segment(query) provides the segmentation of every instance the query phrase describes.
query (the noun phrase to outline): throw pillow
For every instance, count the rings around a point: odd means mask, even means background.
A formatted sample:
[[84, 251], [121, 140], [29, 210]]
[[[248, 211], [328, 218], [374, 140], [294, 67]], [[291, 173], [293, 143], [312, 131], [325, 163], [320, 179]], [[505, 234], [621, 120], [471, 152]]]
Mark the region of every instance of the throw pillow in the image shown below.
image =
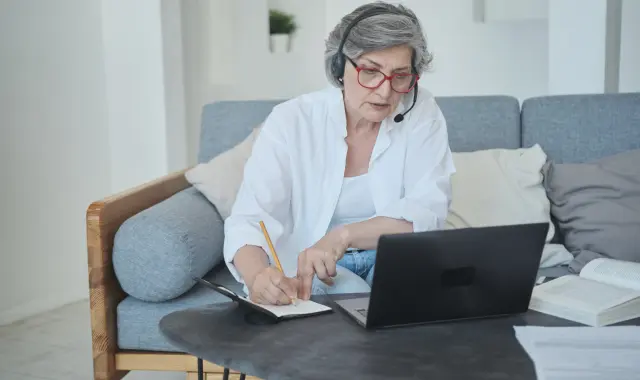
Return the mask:
[[243, 179], [244, 167], [251, 154], [254, 142], [260, 131], [262, 124], [260, 124], [239, 144], [215, 157], [208, 162], [199, 164], [186, 172], [185, 176], [188, 182], [203, 194], [217, 209], [223, 221], [229, 216]]
[[453, 156], [456, 172], [452, 177], [452, 200], [445, 228], [462, 228], [544, 222], [549, 222], [549, 231], [546, 239], [548, 243], [554, 235], [555, 229], [550, 217], [550, 205], [543, 186], [542, 169], [546, 161], [546, 155], [538, 144], [529, 148], [509, 149], [493, 149], [470, 152], [454, 152]]
[[578, 272], [591, 260], [601, 257], [640, 262], [640, 150], [632, 150], [587, 163], [572, 163], [558, 164], [550, 162], [544, 167], [545, 185], [551, 204], [551, 212], [558, 222], [560, 231], [563, 235], [565, 247], [576, 257], [569, 266], [572, 271]]

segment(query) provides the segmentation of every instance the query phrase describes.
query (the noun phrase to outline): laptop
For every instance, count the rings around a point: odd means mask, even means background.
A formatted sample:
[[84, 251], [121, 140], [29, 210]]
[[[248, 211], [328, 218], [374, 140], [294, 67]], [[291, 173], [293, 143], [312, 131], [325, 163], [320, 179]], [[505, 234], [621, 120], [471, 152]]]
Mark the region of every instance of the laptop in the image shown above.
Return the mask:
[[379, 238], [371, 292], [365, 297], [337, 300], [336, 304], [359, 324], [368, 329], [386, 328], [440, 322], [521, 314], [528, 310], [531, 294], [536, 283], [539, 266], [549, 227], [547, 223], [525, 224], [444, 230], [386, 235]]

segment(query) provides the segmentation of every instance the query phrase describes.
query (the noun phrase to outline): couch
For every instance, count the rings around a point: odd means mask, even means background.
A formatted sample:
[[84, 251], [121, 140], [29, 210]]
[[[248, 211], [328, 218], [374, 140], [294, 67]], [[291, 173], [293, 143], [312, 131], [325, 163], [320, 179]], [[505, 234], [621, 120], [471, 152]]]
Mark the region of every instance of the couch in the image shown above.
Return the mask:
[[[158, 321], [168, 313], [185, 308], [226, 301], [221, 295], [195, 285], [189, 276], [203, 276], [223, 284], [236, 291], [243, 290], [222, 264], [223, 219], [212, 204], [185, 179], [185, 171], [181, 171], [92, 203], [87, 210], [87, 234], [94, 371], [96, 380], [116, 380], [133, 370], [157, 370], [186, 372], [188, 377], [195, 377], [196, 358], [176, 351], [161, 335], [158, 329]], [[596, 94], [535, 97], [521, 102], [510, 96], [481, 96], [441, 97], [437, 99], [448, 123], [451, 147], [454, 152], [468, 152], [494, 148], [515, 149], [539, 144], [551, 160], [561, 163], [579, 163], [604, 157], [640, 147], [640, 94]], [[278, 100], [268, 101], [225, 101], [208, 104], [203, 109], [198, 163], [204, 163], [230, 149], [244, 139], [268, 114]], [[210, 379], [221, 377], [222, 368], [211, 363], [204, 363]], [[567, 265], [541, 269], [541, 274], [548, 272], [567, 273]]]

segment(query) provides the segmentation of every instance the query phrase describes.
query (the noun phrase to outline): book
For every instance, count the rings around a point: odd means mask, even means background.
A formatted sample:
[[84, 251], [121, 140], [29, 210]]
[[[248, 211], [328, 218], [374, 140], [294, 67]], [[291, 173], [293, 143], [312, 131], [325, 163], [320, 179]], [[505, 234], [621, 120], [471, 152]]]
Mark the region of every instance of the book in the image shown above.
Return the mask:
[[595, 327], [605, 326], [640, 317], [640, 263], [630, 262], [606, 258], [597, 258], [585, 265], [578, 275], [571, 274], [560, 277], [534, 287], [529, 307], [532, 310]]
[[297, 300], [295, 304], [283, 305], [268, 305], [257, 303], [244, 296], [238, 294], [219, 284], [199, 278], [194, 277], [195, 281], [221, 294], [226, 296], [248, 310], [262, 314], [270, 318], [275, 321], [279, 321], [312, 316], [333, 312], [332, 308], [310, 300]]

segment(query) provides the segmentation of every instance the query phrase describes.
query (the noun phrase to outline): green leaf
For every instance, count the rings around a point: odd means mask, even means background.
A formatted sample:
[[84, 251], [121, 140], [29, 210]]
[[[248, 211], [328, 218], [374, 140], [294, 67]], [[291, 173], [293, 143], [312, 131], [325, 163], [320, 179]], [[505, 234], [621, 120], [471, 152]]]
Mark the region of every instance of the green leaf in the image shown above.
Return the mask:
[[271, 9], [269, 12], [269, 22], [270, 34], [290, 34], [294, 32], [298, 28], [294, 20], [294, 16], [279, 10]]

